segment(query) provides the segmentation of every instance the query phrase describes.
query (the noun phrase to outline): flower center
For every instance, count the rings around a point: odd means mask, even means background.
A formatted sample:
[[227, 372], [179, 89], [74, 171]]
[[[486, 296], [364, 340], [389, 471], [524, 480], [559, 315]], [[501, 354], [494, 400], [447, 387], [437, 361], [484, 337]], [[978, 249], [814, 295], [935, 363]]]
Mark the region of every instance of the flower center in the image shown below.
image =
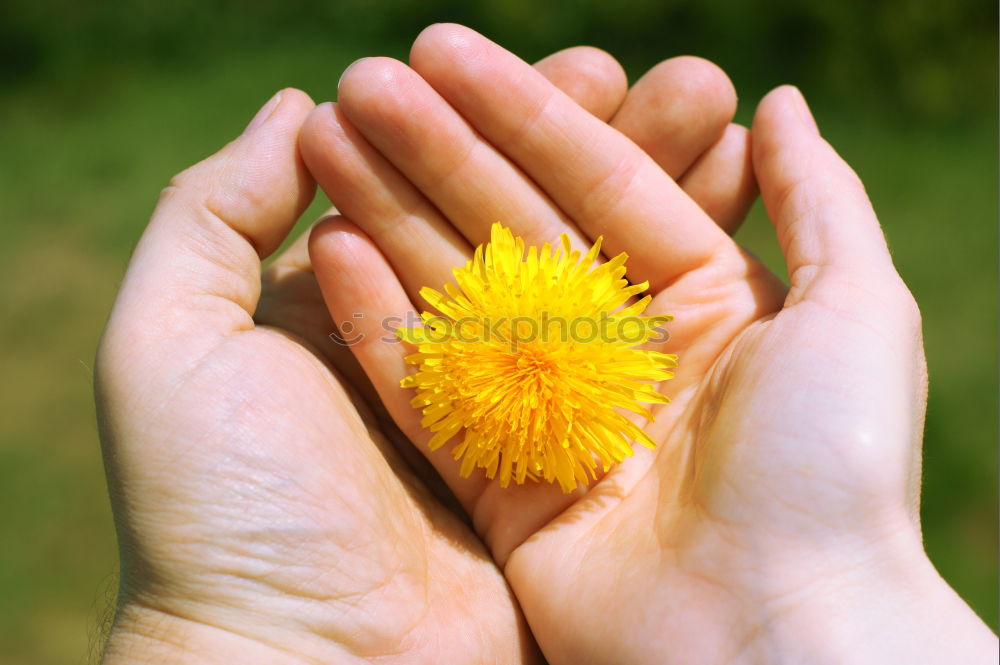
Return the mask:
[[518, 386], [511, 396], [522, 405], [526, 405], [533, 409], [553, 399], [554, 395], [562, 393], [559, 385], [564, 380], [568, 369], [564, 355], [553, 349], [549, 349], [532, 344], [521, 347], [515, 353], [506, 384]]
[[555, 372], [557, 363], [550, 352], [545, 350], [529, 346], [520, 348], [517, 353], [516, 366], [519, 372], [525, 374], [550, 373]]

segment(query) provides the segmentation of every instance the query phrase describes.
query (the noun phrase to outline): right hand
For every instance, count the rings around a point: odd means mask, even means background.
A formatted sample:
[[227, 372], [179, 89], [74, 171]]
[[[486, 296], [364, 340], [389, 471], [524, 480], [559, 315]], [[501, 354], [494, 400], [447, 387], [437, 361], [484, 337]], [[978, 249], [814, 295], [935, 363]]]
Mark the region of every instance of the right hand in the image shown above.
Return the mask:
[[346, 217], [323, 222], [312, 234], [313, 265], [335, 321], [361, 313], [377, 338], [379, 321], [411, 312], [420, 286], [440, 286], [500, 219], [531, 244], [549, 243], [565, 232], [579, 248], [603, 234], [609, 256], [627, 250], [630, 282], [650, 281], [653, 301], [646, 313], [676, 315], [665, 351], [681, 355], [677, 376], [662, 388], [674, 402], [659, 409], [647, 432], [659, 445], [614, 468], [587, 491], [566, 495], [551, 485], [531, 484], [503, 489], [479, 475], [462, 479], [447, 447], [431, 452], [409, 392], [398, 387], [410, 349], [392, 344], [362, 344], [351, 348], [397, 425], [447, 482], [505, 574], [549, 663], [913, 662], [987, 662], [997, 646], [991, 633], [938, 577], [921, 549], [918, 518], [919, 462], [926, 379], [917, 307], [892, 265], [882, 233], [858, 178], [820, 136], [804, 101], [795, 89], [779, 88], [762, 101], [755, 118], [753, 164], [790, 273], [791, 290], [744, 251], [635, 143], [580, 109], [524, 63], [466, 28], [437, 24], [424, 32], [411, 50], [412, 71], [396, 61], [373, 59], [356, 64], [342, 79], [339, 108], [319, 106], [306, 122], [302, 148], [313, 173]]

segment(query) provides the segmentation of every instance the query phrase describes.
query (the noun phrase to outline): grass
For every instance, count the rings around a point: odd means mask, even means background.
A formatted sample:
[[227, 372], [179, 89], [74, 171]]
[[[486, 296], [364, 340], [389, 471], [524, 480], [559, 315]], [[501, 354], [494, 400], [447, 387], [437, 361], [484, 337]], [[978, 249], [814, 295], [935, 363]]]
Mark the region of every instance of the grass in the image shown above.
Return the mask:
[[[324, 44], [288, 42], [260, 52], [234, 54], [183, 70], [154, 73], [127, 65], [91, 73], [86, 87], [70, 83], [80, 77], [70, 76], [53, 88], [39, 83], [6, 92], [0, 111], [0, 211], [5, 237], [0, 253], [10, 277], [0, 284], [0, 367], [5, 368], [0, 400], [5, 410], [0, 438], [0, 503], [6, 512], [0, 530], [0, 650], [11, 665], [81, 662], [113, 588], [116, 560], [112, 521], [106, 501], [90, 392], [92, 354], [125, 265], [159, 191], [170, 175], [209, 153], [238, 132], [271, 93], [286, 84], [302, 87], [319, 99], [333, 97], [337, 75], [361, 51]], [[927, 547], [942, 573], [991, 625], [996, 625], [997, 258], [995, 128], [932, 132], [859, 124], [849, 116], [829, 116], [817, 110], [827, 135], [864, 177], [887, 231], [898, 266], [923, 306], [932, 390], [927, 424], [924, 515]], [[738, 238], [774, 266], [781, 266], [771, 230], [758, 205]], [[320, 200], [304, 218], [312, 219], [324, 205]]]

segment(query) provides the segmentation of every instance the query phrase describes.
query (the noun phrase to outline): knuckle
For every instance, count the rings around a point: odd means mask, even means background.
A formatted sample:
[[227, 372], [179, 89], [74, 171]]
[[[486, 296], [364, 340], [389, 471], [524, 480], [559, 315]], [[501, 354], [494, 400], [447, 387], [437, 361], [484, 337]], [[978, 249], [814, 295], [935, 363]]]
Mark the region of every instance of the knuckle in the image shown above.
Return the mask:
[[186, 168], [172, 176], [165, 187], [161, 190], [160, 201], [175, 199], [182, 194], [186, 197], [194, 196], [196, 192], [202, 192], [206, 182], [212, 181], [211, 173], [213, 156]]
[[166, 192], [189, 188], [196, 180], [196, 173], [198, 164], [188, 167], [172, 176], [163, 191]]
[[811, 193], [811, 185], [814, 181], [814, 175], [806, 173], [796, 176], [777, 184], [770, 193], [769, 198], [771, 202], [770, 206], [773, 210], [773, 217], [778, 218], [798, 219], [805, 212], [815, 208], [814, 198]]
[[580, 204], [581, 216], [590, 219], [596, 219], [608, 216], [624, 201], [628, 199], [641, 172], [641, 162], [626, 156], [613, 165], [606, 173], [587, 188], [587, 192]]
[[914, 329], [918, 329], [922, 328], [922, 314], [918, 302], [906, 285], [901, 280], [898, 287], [899, 291], [897, 299], [905, 320], [908, 326]]
[[553, 90], [539, 98], [525, 112], [521, 121], [512, 124], [504, 138], [503, 143], [510, 144], [528, 143], [536, 129], [543, 126], [546, 122], [551, 120], [555, 109], [558, 103], [556, 99], [557, 93]]

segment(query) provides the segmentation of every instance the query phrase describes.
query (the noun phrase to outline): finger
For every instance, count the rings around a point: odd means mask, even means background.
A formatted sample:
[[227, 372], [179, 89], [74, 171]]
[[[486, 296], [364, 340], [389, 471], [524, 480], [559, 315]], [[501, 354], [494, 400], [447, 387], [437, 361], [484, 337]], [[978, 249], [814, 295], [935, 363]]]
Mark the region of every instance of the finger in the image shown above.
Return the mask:
[[[469, 259], [472, 248], [428, 200], [353, 127], [336, 105], [321, 105], [307, 120], [301, 136], [301, 145], [307, 163], [328, 197], [372, 238], [400, 276], [410, 298], [417, 302], [419, 289], [428, 285], [440, 285], [450, 280], [452, 269]], [[537, 67], [557, 85], [566, 86], [572, 97], [601, 117], [609, 117], [620, 104], [626, 90], [625, 74], [618, 63], [603, 51], [587, 47], [577, 47], [558, 52], [539, 62]]]
[[302, 151], [307, 164], [331, 202], [348, 218], [358, 225], [378, 246], [393, 268], [411, 299], [418, 302], [419, 289], [429, 285], [438, 286], [450, 280], [452, 269], [465, 263], [472, 254], [472, 248], [460, 234], [404, 175], [364, 138], [345, 116], [338, 104], [322, 104], [314, 110], [304, 124], [301, 139]]
[[672, 178], [677, 179], [711, 146], [723, 135], [736, 110], [737, 99], [734, 87], [724, 72], [711, 62], [697, 57], [683, 56], [661, 62], [636, 82], [610, 124], [627, 136], [654, 159]]
[[263, 273], [266, 280], [274, 268], [282, 269], [311, 269], [308, 247], [308, 240], [312, 227], [324, 218], [337, 215], [338, 211], [335, 206], [331, 206], [315, 220], [307, 230], [301, 233], [280, 253], [269, 260], [267, 268]]
[[820, 136], [813, 118], [800, 92], [795, 87], [785, 86], [772, 91], [761, 101], [753, 121], [753, 161], [765, 205], [774, 225], [788, 268], [791, 286], [790, 302], [803, 297], [822, 278], [840, 279], [847, 275], [870, 275], [874, 272], [895, 275], [882, 231], [860, 180], [854, 172]]
[[614, 116], [626, 98], [628, 91], [627, 77], [621, 65], [610, 55], [604, 51], [593, 47], [579, 46], [559, 51], [535, 63], [534, 67], [555, 86], [596, 117], [606, 122]]
[[313, 104], [305, 93], [286, 88], [265, 105], [243, 133], [216, 154], [176, 176], [163, 193], [150, 222], [135, 251], [109, 325], [109, 334], [122, 333], [137, 337], [186, 338], [185, 351], [194, 351], [199, 340], [211, 345], [221, 335], [252, 327], [252, 316], [260, 293], [260, 260], [276, 249], [312, 199], [315, 185], [299, 155], [295, 141], [302, 123]]
[[413, 370], [404, 361], [414, 348], [399, 342], [386, 328], [417, 320], [411, 304], [387, 261], [372, 240], [346, 218], [333, 218], [319, 223], [311, 234], [310, 253], [318, 281], [334, 321], [352, 323], [350, 348], [367, 374], [397, 426], [414, 444], [413, 449], [428, 460], [472, 520], [477, 531], [494, 553], [503, 559], [523, 538], [556, 516], [577, 498], [578, 494], [563, 494], [557, 486], [544, 483], [532, 483], [505, 488], [477, 473], [468, 478], [461, 477], [460, 468], [447, 445], [432, 451], [428, 445], [433, 434], [421, 426], [422, 412], [410, 404], [413, 392], [400, 387], [400, 381]]
[[422, 413], [410, 405], [412, 392], [400, 387], [400, 381], [410, 372], [404, 358], [413, 351], [395, 337], [394, 330], [400, 326], [413, 327], [419, 320], [410, 301], [388, 262], [376, 245], [362, 230], [344, 217], [334, 217], [319, 223], [311, 232], [309, 248], [317, 279], [331, 316], [341, 329], [346, 343], [364, 370], [395, 423], [432, 464], [463, 506], [471, 506], [485, 484], [482, 478], [462, 479], [448, 449], [428, 450], [431, 433], [420, 425]]
[[740, 125], [730, 124], [720, 138], [700, 156], [679, 181], [680, 187], [724, 230], [732, 236], [744, 220], [758, 193], [752, 159], [751, 132]]
[[[503, 155], [487, 142], [419, 75], [401, 62], [388, 58], [368, 58], [354, 64], [343, 76], [338, 92], [339, 106], [352, 125], [441, 211], [473, 246], [488, 241], [490, 224], [500, 220], [530, 244], [554, 242], [565, 232], [577, 247], [589, 246], [589, 242], [540, 189]], [[525, 64], [526, 69], [543, 81], [543, 77]], [[588, 113], [580, 109], [592, 122], [600, 122]]]
[[647, 152], [716, 223], [730, 234], [734, 233], [745, 217], [757, 194], [752, 165], [748, 130], [730, 123], [735, 112], [737, 101], [734, 87], [724, 72], [711, 62], [697, 57], [682, 56], [664, 61], [645, 74], [632, 88], [611, 124]]
[[[257, 324], [277, 327], [296, 337], [300, 343], [333, 366], [349, 385], [355, 387], [361, 396], [379, 416], [384, 412], [368, 379], [352, 354], [342, 343], [324, 301], [314, 273], [308, 250], [310, 231], [305, 231], [263, 272], [261, 296], [253, 318]], [[333, 216], [337, 210], [331, 209], [324, 217]]]
[[338, 347], [329, 336], [334, 329], [314, 276], [308, 254], [308, 231], [301, 235], [263, 271], [260, 299], [253, 318], [257, 323], [279, 327], [304, 339], [325, 359], [334, 360]]
[[[489, 141], [525, 170], [591, 238], [603, 235], [608, 253], [629, 252], [629, 274], [631, 281], [649, 281], [654, 292], [684, 273], [708, 262], [720, 251], [731, 249], [731, 241], [649, 156], [617, 131], [587, 113], [514, 55], [463, 26], [440, 24], [423, 30], [411, 50], [411, 65]], [[497, 90], [504, 90], [503, 103], [497, 103]]]
[[461, 512], [455, 501], [427, 460], [406, 440], [396, 432], [391, 418], [370, 380], [349, 347], [343, 343], [343, 331], [338, 331], [328, 310], [318, 283], [309, 254], [309, 243], [312, 230], [324, 220], [337, 216], [336, 208], [330, 208], [312, 227], [301, 235], [280, 255], [274, 260], [263, 274], [261, 298], [254, 319], [260, 325], [269, 325], [279, 329], [332, 365], [342, 379], [343, 383], [355, 391], [376, 418], [389, 441], [421, 481], [445, 504]]

